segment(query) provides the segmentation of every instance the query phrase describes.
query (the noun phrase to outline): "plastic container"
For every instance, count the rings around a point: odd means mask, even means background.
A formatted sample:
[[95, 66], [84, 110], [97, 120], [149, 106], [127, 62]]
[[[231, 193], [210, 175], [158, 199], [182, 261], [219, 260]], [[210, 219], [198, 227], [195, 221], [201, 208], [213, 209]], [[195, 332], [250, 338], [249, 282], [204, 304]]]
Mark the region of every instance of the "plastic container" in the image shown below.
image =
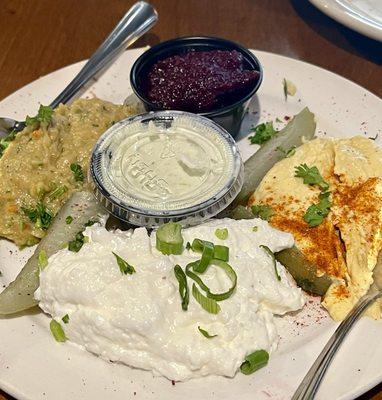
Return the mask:
[[243, 164], [235, 141], [225, 130], [207, 118], [180, 111], [162, 111], [138, 115], [119, 122], [106, 131], [97, 142], [91, 157], [90, 172], [95, 195], [108, 211], [120, 219], [134, 225], [150, 227], [155, 227], [170, 221], [182, 221], [185, 226], [197, 224], [216, 215], [230, 204], [241, 189], [243, 181]]

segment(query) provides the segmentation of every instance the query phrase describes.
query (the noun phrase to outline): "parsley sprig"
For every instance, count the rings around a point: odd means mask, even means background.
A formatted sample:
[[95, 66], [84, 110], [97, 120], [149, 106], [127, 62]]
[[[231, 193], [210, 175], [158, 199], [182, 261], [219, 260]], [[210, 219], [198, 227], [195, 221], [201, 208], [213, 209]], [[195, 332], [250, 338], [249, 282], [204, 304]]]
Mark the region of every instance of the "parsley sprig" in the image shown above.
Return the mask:
[[304, 184], [313, 185], [317, 185], [321, 190], [319, 197], [319, 201], [317, 204], [313, 204], [309, 206], [303, 217], [304, 221], [311, 227], [317, 226], [321, 224], [323, 220], [329, 213], [331, 205], [330, 196], [329, 185], [323, 178], [316, 166], [308, 167], [307, 164], [302, 164], [295, 168], [295, 177], [299, 177], [303, 179]]
[[37, 115], [33, 117], [27, 116], [25, 122], [26, 126], [29, 126], [34, 125], [38, 123], [50, 123], [52, 118], [53, 112], [54, 110], [49, 106], [45, 106], [41, 104], [38, 111]]
[[42, 202], [38, 202], [35, 208], [31, 208], [21, 207], [22, 210], [27, 217], [34, 223], [35, 223], [36, 227], [40, 228], [44, 230], [47, 230], [50, 225], [52, 221], [53, 217], [52, 213], [46, 209], [46, 207]]
[[251, 131], [255, 133], [254, 134], [253, 136], [249, 136], [248, 139], [249, 139], [251, 144], [258, 144], [260, 145], [271, 139], [273, 137], [278, 133], [278, 131], [274, 129], [273, 124], [272, 122], [267, 122], [258, 125], [255, 127], [251, 128]]

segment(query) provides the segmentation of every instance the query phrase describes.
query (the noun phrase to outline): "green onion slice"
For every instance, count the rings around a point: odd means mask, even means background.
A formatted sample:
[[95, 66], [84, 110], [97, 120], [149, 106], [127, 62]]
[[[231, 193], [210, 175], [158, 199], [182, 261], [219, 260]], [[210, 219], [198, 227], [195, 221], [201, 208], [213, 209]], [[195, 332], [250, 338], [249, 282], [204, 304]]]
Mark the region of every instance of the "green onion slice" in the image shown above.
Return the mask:
[[228, 229], [226, 228], [219, 229], [219, 228], [215, 230], [215, 235], [218, 239], [222, 240], [226, 240], [228, 237]]
[[[214, 245], [213, 243], [199, 239], [194, 239], [190, 248], [194, 251], [199, 253], [203, 253], [205, 249], [206, 245], [208, 247], [213, 247], [213, 257], [211, 258], [219, 259], [224, 261], [228, 261], [229, 259], [229, 248], [225, 246], [219, 245]], [[197, 271], [200, 272], [204, 272], [202, 271]]]
[[198, 329], [201, 334], [205, 337], [209, 339], [213, 338], [217, 336], [219, 335], [211, 335], [208, 333], [209, 332], [203, 329], [199, 326], [198, 325]]
[[274, 267], [275, 273], [278, 280], [281, 281], [281, 277], [277, 269], [276, 259], [274, 254], [268, 247], [264, 245], [260, 245], [259, 247], [264, 249], [267, 254], [272, 258], [272, 260]]
[[62, 320], [66, 325], [69, 321], [69, 316], [67, 313], [66, 315], [62, 317]]
[[201, 260], [199, 261], [197, 265], [194, 266], [194, 270], [197, 272], [202, 273], [206, 270], [214, 256], [214, 247], [213, 243], [207, 241], [203, 241], [203, 248]]
[[41, 250], [38, 255], [38, 264], [40, 271], [44, 269], [48, 264], [48, 258], [45, 250]]
[[169, 222], [159, 227], [156, 233], [156, 248], [161, 252], [166, 255], [174, 254], [177, 255], [181, 254], [183, 250], [183, 238], [181, 232], [182, 228], [180, 224], [173, 222]]
[[203, 309], [212, 314], [216, 314], [220, 311], [220, 307], [216, 301], [203, 295], [197, 288], [195, 284], [196, 283], [193, 283], [192, 290], [193, 297], [194, 297], [196, 301], [200, 304]]
[[218, 301], [222, 301], [228, 299], [233, 293], [236, 287], [237, 283], [237, 276], [233, 268], [227, 263], [221, 260], [213, 259], [211, 263], [223, 269], [227, 274], [232, 283], [232, 285], [228, 291], [221, 293], [212, 293], [210, 289], [202, 280], [198, 275], [191, 271], [191, 267], [195, 272], [199, 272], [195, 268], [196, 262], [191, 263], [186, 266], [186, 275], [188, 276], [196, 282], [202, 290], [206, 292], [208, 298]]
[[248, 375], [253, 373], [258, 370], [267, 365], [269, 359], [269, 355], [267, 351], [263, 350], [259, 350], [252, 353], [245, 357], [245, 361], [241, 364], [240, 369], [243, 374]]
[[112, 253], [115, 257], [120, 270], [122, 274], [130, 274], [130, 275], [136, 272], [134, 267], [128, 263], [121, 257], [115, 253], [113, 251]]
[[179, 293], [182, 300], [182, 309], [187, 312], [189, 301], [189, 292], [186, 275], [183, 270], [178, 264], [174, 268], [174, 272], [175, 276], [178, 281], [179, 285]]
[[53, 320], [50, 323], [50, 329], [52, 334], [57, 342], [64, 342], [66, 341], [66, 337], [63, 329], [60, 324], [57, 321]]

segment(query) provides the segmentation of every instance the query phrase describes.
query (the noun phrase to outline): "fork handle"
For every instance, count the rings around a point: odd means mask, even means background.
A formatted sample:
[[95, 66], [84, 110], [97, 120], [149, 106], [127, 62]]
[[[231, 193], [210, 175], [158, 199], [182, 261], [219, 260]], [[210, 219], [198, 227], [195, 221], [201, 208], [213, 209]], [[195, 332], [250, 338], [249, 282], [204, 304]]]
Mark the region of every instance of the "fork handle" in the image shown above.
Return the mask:
[[132, 6], [101, 45], [91, 57], [75, 78], [69, 84], [53, 101], [50, 105], [54, 109], [61, 103], [66, 103], [71, 100], [78, 91], [98, 72], [118, 56], [123, 50], [134, 42], [146, 32], [157, 22], [158, 16], [156, 10], [149, 4], [143, 1], [139, 1]]
[[382, 292], [379, 292], [373, 295], [365, 295], [350, 312], [346, 318], [341, 323], [331, 337], [308, 372], [298, 387], [291, 400], [313, 400], [321, 382], [334, 356], [344, 339], [355, 323], [360, 317], [363, 312], [373, 301], [382, 296]]

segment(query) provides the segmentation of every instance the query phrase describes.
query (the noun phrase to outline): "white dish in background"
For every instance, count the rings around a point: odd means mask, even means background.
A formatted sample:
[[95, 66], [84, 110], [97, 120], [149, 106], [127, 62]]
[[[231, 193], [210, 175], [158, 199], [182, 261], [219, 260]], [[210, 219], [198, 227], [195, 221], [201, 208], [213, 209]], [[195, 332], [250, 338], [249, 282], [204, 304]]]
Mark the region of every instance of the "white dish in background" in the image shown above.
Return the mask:
[[314, 5], [327, 15], [346, 26], [364, 35], [376, 40], [382, 41], [382, 0], [308, 0]]
[[[278, 351], [272, 355], [267, 367], [250, 376], [238, 373], [234, 379], [211, 377], [173, 384], [164, 378], [153, 377], [151, 373], [116, 364], [107, 363], [73, 345], [56, 343], [49, 332], [49, 318], [43, 314], [25, 315], [19, 318], [0, 318], [0, 387], [20, 400], [54, 399], [59, 400], [94, 400], [98, 399], [177, 400], [185, 399], [226, 400], [236, 399], [244, 400], [288, 400], [337, 325], [328, 318], [326, 312], [322, 310], [317, 299], [309, 298], [307, 307], [297, 315], [279, 319], [281, 338]], [[264, 81], [257, 95], [252, 101], [251, 109], [244, 122], [239, 146], [245, 159], [258, 148], [251, 146], [246, 138], [251, 124], [293, 115], [307, 105], [316, 114], [319, 134], [342, 137], [360, 134], [374, 137], [378, 134], [376, 143], [382, 145], [382, 100], [359, 86], [337, 75], [303, 62], [260, 51], [254, 51], [264, 66]], [[382, 380], [381, 364], [382, 360], [382, 322], [364, 318], [357, 324], [340, 350], [322, 384], [316, 400], [352, 399], [371, 388]], [[77, 63], [52, 73], [26, 86], [0, 102], [0, 114], [21, 119], [36, 112], [39, 103], [48, 104], [67, 84], [84, 63]], [[131, 91], [129, 83], [129, 71], [135, 59], [142, 53], [143, 48], [125, 52], [110, 69], [84, 93], [88, 96], [96, 95], [101, 98], [115, 102], [122, 102]], [[20, 252], [10, 242], [0, 240], [0, 270], [4, 273], [0, 280], [0, 285], [7, 285], [16, 275], [30, 254], [31, 248]], [[296, 96], [284, 99], [282, 81], [284, 77], [292, 81], [297, 87]]]

